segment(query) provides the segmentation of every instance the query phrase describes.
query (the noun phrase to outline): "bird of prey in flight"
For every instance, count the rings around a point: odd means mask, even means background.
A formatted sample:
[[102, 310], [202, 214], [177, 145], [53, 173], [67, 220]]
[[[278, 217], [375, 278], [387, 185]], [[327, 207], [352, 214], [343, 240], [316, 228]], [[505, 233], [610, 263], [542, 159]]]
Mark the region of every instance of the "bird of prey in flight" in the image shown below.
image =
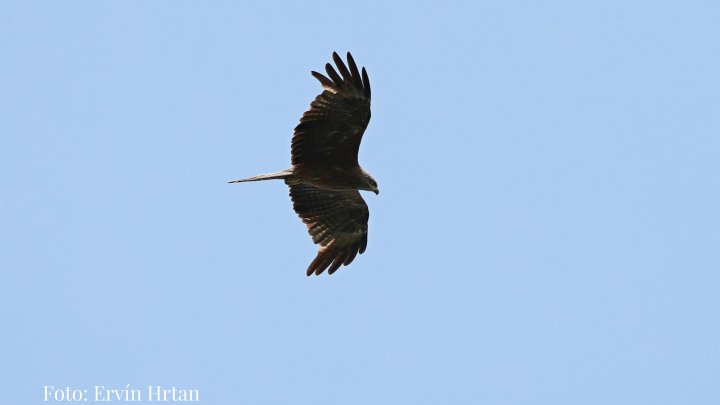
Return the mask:
[[369, 123], [371, 91], [368, 75], [363, 66], [361, 73], [349, 52], [346, 65], [336, 52], [332, 54], [337, 70], [329, 62], [325, 66], [327, 76], [314, 71], [310, 72], [320, 83], [324, 90], [311, 102], [309, 110], [304, 113], [295, 129], [291, 144], [291, 168], [282, 171], [235, 180], [229, 183], [282, 179], [288, 186], [294, 210], [306, 225], [314, 243], [320, 245], [317, 255], [307, 269], [307, 275], [320, 274], [327, 269], [330, 275], [341, 266], [350, 264], [358, 253], [362, 254], [366, 250], [367, 241], [369, 210], [358, 190], [366, 190], [379, 194], [378, 186], [373, 177], [358, 165], [358, 152], [363, 134]]

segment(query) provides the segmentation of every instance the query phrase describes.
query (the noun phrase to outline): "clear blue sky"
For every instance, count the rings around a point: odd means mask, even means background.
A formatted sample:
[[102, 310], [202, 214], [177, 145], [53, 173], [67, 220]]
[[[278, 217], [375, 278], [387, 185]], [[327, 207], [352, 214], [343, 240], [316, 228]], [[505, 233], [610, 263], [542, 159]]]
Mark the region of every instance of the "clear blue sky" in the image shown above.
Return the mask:
[[[719, 404], [720, 392], [720, 5], [716, 2], [479, 2], [469, 3], [339, 2], [61, 1], [5, 1], [0, 8], [0, 284], [2, 403], [42, 404], [42, 386], [138, 388], [155, 385], [197, 388], [205, 404]], [[304, 271], [316, 252], [280, 181], [229, 186], [227, 180], [288, 167], [291, 131], [320, 88], [308, 72], [321, 69], [334, 51], [349, 52], [368, 70], [373, 87], [373, 117], [361, 147], [360, 162], [379, 182], [382, 194], [365, 193], [371, 211], [368, 251], [332, 276], [306, 277]]]

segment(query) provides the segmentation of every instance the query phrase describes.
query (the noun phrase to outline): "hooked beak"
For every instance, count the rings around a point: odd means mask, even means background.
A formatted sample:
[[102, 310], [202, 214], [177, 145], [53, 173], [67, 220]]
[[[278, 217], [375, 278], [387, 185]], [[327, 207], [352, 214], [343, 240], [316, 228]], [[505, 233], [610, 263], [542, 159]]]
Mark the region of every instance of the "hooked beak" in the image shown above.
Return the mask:
[[376, 188], [373, 190], [376, 195], [379, 195], [379, 190], [380, 189]]

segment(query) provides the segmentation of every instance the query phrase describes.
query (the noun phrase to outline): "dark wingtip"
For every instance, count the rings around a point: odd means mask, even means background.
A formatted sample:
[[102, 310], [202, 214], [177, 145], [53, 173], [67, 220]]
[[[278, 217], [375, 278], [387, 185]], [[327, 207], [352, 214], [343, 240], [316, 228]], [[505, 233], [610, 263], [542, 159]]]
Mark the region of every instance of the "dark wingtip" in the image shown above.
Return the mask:
[[345, 83], [351, 83], [352, 81], [352, 76], [350, 72], [344, 62], [335, 51], [333, 54], [333, 59]]
[[328, 267], [329, 263], [327, 255], [324, 255], [323, 252], [318, 252], [318, 254], [310, 265], [307, 270], [307, 275], [309, 276], [313, 274], [319, 275]]
[[344, 63], [337, 52], [333, 52], [332, 57], [333, 60], [338, 67], [339, 67], [341, 71], [343, 69], [341, 68], [340, 67], [341, 64], [344, 68]]
[[364, 86], [364, 92], [365, 96], [369, 99], [371, 98], [371, 89], [368, 75], [364, 66], [362, 69], [362, 79]]
[[315, 71], [311, 71], [311, 75], [317, 79], [321, 84], [324, 88], [329, 88], [334, 89], [335, 87], [334, 83], [329, 79], [325, 76], [320, 73]]
[[337, 254], [334, 258], [328, 270], [328, 274], [331, 275], [342, 265], [343, 265], [344, 260], [349, 256], [349, 252], [346, 250]]
[[[347, 60], [350, 67], [352, 68], [353, 65], [356, 66], [356, 64], [353, 57], [352, 56], [350, 52], [347, 52]], [[356, 72], [356, 69], [352, 69], [355, 70]], [[355, 73], [354, 71], [353, 73]]]
[[364, 88], [361, 76], [357, 66], [350, 52], [347, 52], [347, 58], [349, 67], [352, 81], [355, 87], [362, 89]]
[[325, 68], [327, 73], [330, 78], [334, 83], [336, 87], [341, 87], [343, 84], [343, 80], [330, 63], [326, 63]]

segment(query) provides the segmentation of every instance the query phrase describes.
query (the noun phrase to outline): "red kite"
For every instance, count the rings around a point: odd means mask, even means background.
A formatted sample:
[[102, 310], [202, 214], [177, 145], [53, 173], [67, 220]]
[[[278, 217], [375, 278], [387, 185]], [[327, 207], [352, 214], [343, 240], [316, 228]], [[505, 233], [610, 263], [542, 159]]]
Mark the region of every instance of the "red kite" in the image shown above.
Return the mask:
[[321, 84], [324, 90], [310, 105], [310, 109], [304, 113], [294, 131], [291, 146], [291, 168], [282, 171], [231, 181], [233, 183], [274, 179], [282, 179], [289, 187], [294, 210], [306, 225], [314, 243], [321, 245], [317, 255], [307, 270], [307, 275], [320, 274], [327, 268], [330, 275], [341, 266], [350, 264], [358, 253], [362, 254], [366, 250], [369, 212], [367, 205], [357, 190], [365, 190], [380, 193], [375, 180], [358, 165], [358, 152], [363, 134], [369, 123], [371, 91], [368, 75], [363, 66], [361, 75], [351, 54], [347, 54], [348, 67], [336, 53], [332, 54], [339, 73], [328, 63], [325, 67], [328, 77], [314, 71], [310, 72]]

